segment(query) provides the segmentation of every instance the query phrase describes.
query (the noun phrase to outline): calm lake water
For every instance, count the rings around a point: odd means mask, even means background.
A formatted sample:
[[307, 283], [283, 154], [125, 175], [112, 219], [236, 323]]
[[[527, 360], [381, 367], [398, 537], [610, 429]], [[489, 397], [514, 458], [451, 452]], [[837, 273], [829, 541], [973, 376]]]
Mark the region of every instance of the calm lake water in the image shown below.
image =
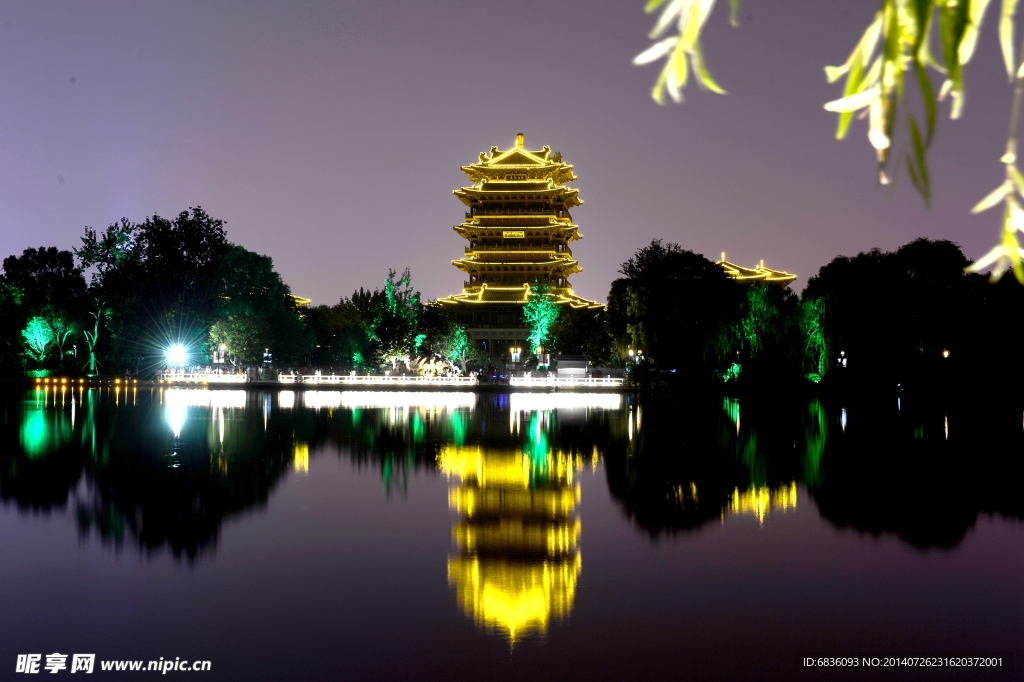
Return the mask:
[[907, 398], [843, 405], [815, 400], [480, 392], [255, 391], [103, 387], [4, 393], [0, 480], [0, 679], [14, 678], [17, 654], [96, 653], [99, 677], [152, 677], [155, 673], [100, 673], [100, 660], [209, 659], [210, 673], [167, 673], [173, 677], [258, 680], [409, 679], [837, 679], [836, 670], [797, 671], [794, 662], [802, 654], [991, 654], [1005, 658], [1002, 670], [857, 671], [865, 679], [1019, 679], [1024, 661], [1024, 421], [1022, 412], [982, 398], [960, 407], [920, 406]]

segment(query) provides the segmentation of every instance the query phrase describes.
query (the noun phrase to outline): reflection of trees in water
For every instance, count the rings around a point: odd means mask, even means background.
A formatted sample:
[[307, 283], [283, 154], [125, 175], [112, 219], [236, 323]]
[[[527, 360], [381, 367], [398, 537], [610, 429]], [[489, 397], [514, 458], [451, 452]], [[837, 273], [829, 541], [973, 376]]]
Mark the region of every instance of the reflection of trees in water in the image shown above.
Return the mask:
[[695, 530], [732, 512], [747, 512], [761, 517], [771, 509], [796, 506], [796, 483], [804, 484], [825, 519], [837, 526], [875, 534], [891, 533], [918, 547], [950, 547], [959, 544], [981, 513], [995, 513], [1013, 518], [1024, 518], [1024, 498], [1014, 486], [1022, 472], [1024, 449], [1020, 409], [1004, 405], [966, 404], [948, 408], [919, 405], [905, 399], [887, 401], [884, 408], [858, 404], [846, 407], [827, 405], [818, 400], [716, 400], [707, 398], [646, 400], [630, 408], [636, 423], [642, 412], [642, 428], [635, 427], [631, 437], [612, 438], [606, 465], [610, 490], [630, 517], [652, 537]]
[[611, 440], [606, 465], [609, 488], [624, 510], [650, 537], [696, 530], [731, 513], [750, 513], [762, 519], [770, 507], [787, 508], [796, 505], [794, 435], [799, 432], [778, 420], [771, 421], [773, 428], [763, 429], [742, 410], [738, 401], [707, 396], [681, 396], [654, 400], [633, 401], [623, 419], [626, 423]]
[[[260, 411], [243, 393], [243, 407], [186, 408], [178, 414], [183, 423], [171, 424], [176, 418], [161, 402], [161, 390], [76, 390], [54, 401], [52, 390], [35, 392], [28, 400], [9, 399], [4, 402], [5, 413], [25, 425], [41, 418], [45, 425], [29, 448], [23, 433], [18, 447], [4, 447], [0, 460], [0, 496], [24, 508], [65, 508], [71, 501], [82, 536], [96, 533], [103, 542], [118, 546], [129, 540], [148, 553], [167, 547], [175, 555], [192, 559], [215, 544], [223, 518], [266, 504], [269, 491], [287, 468], [293, 456], [291, 428], [274, 420], [265, 429]], [[5, 428], [3, 437], [10, 442], [15, 432]]]
[[[945, 408], [916, 408], [912, 400], [875, 409], [859, 404], [841, 406], [797, 399], [731, 401], [705, 396], [635, 400], [619, 411], [549, 410], [543, 443], [533, 442], [536, 453], [561, 452], [589, 458], [596, 448], [605, 456], [609, 490], [639, 527], [652, 536], [696, 529], [729, 513], [765, 514], [797, 503], [793, 481], [804, 484], [825, 518], [839, 526], [874, 533], [893, 533], [918, 547], [955, 546], [983, 512], [1024, 519], [1024, 500], [1014, 486], [1021, 476], [1023, 444], [1020, 409], [993, 400]], [[332, 448], [359, 466], [378, 469], [386, 491], [402, 491], [413, 471], [436, 472], [438, 456], [446, 446], [521, 450], [528, 424], [516, 424], [507, 395], [481, 393], [473, 409], [438, 407], [311, 409], [281, 406], [276, 393], [239, 392], [241, 399], [205, 398], [174, 412], [161, 402], [160, 389], [87, 390], [75, 387], [0, 396], [5, 426], [0, 434], [0, 500], [31, 514], [73, 508], [83, 535], [94, 534], [114, 547], [132, 543], [148, 553], [166, 548], [173, 554], [191, 559], [214, 548], [223, 519], [266, 505], [271, 490], [290, 468], [308, 468], [309, 458]]]
[[[178, 391], [176, 400], [160, 389], [47, 389], [25, 393], [18, 391], [0, 397], [6, 427], [0, 432], [0, 500], [32, 513], [73, 508], [82, 536], [95, 535], [115, 548], [130, 543], [149, 553], [166, 548], [174, 555], [191, 560], [214, 548], [224, 519], [265, 506], [272, 489], [291, 468], [308, 469], [310, 453], [333, 449], [359, 466], [378, 469], [386, 491], [403, 490], [413, 470], [437, 473], [437, 456], [444, 444], [491, 443], [511, 445], [517, 440], [509, 431], [508, 395], [481, 395], [474, 410], [426, 406], [398, 408], [308, 409], [282, 403], [277, 393], [230, 391]], [[599, 423], [568, 420], [564, 430], [550, 435], [554, 447], [591, 449], [602, 428]]]
[[1024, 438], [1021, 409], [996, 400], [959, 404], [948, 409], [924, 406], [905, 400], [898, 411], [892, 401], [883, 408], [869, 404], [846, 407], [846, 427], [842, 428], [843, 408], [830, 410], [828, 441], [822, 456], [819, 484], [809, 487], [822, 515], [835, 525], [873, 534], [893, 533], [918, 548], [958, 546], [981, 513], [1024, 519], [1024, 498], [1017, 484], [1024, 472]]

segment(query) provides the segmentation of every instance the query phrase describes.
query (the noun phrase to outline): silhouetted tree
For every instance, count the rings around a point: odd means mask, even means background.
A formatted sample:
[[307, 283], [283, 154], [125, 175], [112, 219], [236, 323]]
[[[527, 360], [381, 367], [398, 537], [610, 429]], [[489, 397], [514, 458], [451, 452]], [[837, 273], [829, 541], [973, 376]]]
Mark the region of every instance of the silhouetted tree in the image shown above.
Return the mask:
[[859, 383], [890, 385], [922, 384], [950, 375], [947, 368], [979, 362], [979, 325], [1018, 325], [1017, 316], [996, 300], [1005, 287], [991, 287], [981, 276], [963, 272], [969, 262], [956, 244], [943, 240], [918, 239], [893, 252], [874, 250], [851, 257], [836, 257], [809, 280], [803, 294], [804, 305], [814, 305], [824, 347], [829, 355], [823, 365], [826, 375], [845, 376]]
[[609, 317], [612, 335], [619, 347], [625, 339], [660, 369], [676, 369], [685, 374], [710, 376], [712, 370], [726, 359], [723, 350], [730, 345], [721, 341], [742, 316], [745, 294], [742, 286], [729, 278], [719, 266], [702, 256], [672, 243], [665, 245], [654, 239], [651, 244], [638, 250], [620, 269], [625, 278], [613, 282], [609, 298]]

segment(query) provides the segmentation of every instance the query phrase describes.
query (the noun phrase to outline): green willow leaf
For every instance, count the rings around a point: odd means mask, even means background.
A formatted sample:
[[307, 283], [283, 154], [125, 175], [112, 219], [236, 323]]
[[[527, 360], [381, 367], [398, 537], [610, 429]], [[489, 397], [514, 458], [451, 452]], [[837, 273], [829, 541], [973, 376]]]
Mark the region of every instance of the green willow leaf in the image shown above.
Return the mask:
[[855, 60], [859, 58], [862, 64], [867, 63], [875, 49], [880, 34], [882, 23], [882, 12], [877, 12], [875, 18], [862, 35], [861, 39], [850, 54], [846, 62], [840, 66], [826, 66], [825, 71], [829, 83], [834, 82], [852, 69]]
[[684, 8], [684, 4], [683, 0], [671, 0], [670, 4], [665, 8], [656, 23], [649, 36], [650, 39], [656, 39], [660, 37], [669, 26], [676, 18], [680, 11]]
[[733, 27], [737, 27], [739, 24], [739, 9], [740, 5], [739, 0], [730, 0], [730, 23]]
[[953, 97], [953, 103], [951, 113], [951, 118], [958, 119], [962, 113], [964, 97], [962, 64], [959, 58], [959, 46], [964, 34], [967, 24], [969, 2], [945, 3], [940, 6], [939, 34]]
[[693, 67], [701, 85], [705, 88], [717, 94], [726, 94], [726, 91], [718, 85], [708, 71], [699, 42], [698, 42], [695, 47], [692, 57]]
[[1024, 198], [1024, 177], [1014, 165], [1008, 166], [1009, 173], [1018, 192]]
[[999, 35], [1002, 54], [1007, 72], [1009, 80], [1013, 81], [1014, 73], [1014, 47], [1013, 43], [1014, 35], [1014, 19], [1016, 7], [1018, 0], [1003, 0], [1002, 4], [999, 28]]
[[661, 72], [652, 89], [651, 97], [658, 105], [664, 105], [664, 94], [668, 73], [668, 65]]
[[937, 114], [936, 100], [933, 88], [924, 65], [919, 62], [915, 62], [915, 73], [917, 78], [923, 104], [925, 111], [925, 126], [926, 124], [924, 147], [929, 148], [934, 134]]
[[930, 178], [926, 163], [926, 155], [927, 147], [921, 135], [916, 121], [912, 115], [908, 115], [908, 123], [916, 169], [908, 156], [908, 166], [910, 167], [912, 178], [916, 175], [918, 179], [914, 183], [926, 204], [930, 201]]
[[916, 61], [923, 66], [932, 68], [939, 72], [944, 74], [947, 72], [946, 68], [937, 61], [931, 51], [930, 44], [932, 29], [934, 25], [934, 12], [931, 0], [924, 0], [928, 7], [923, 27], [920, 32], [918, 45], [916, 53]]
[[972, 57], [976, 46], [984, 15], [990, 0], [970, 0], [967, 4], [967, 19], [961, 39], [958, 45], [958, 58], [961, 65], [968, 63]]
[[827, 111], [836, 112], [851, 112], [859, 110], [871, 104], [880, 94], [880, 90], [877, 86], [869, 89], [846, 96], [837, 100], [829, 101], [823, 106]]
[[976, 214], [983, 212], [997, 205], [1005, 199], [1007, 195], [1013, 191], [1013, 186], [1009, 183], [1005, 182], [993, 191], [972, 208], [971, 213]]
[[665, 56], [678, 42], [678, 37], [670, 37], [655, 44], [635, 57], [633, 61], [633, 65], [643, 65], [657, 60]]
[[913, 185], [920, 195], [925, 196], [927, 195], [927, 190], [923, 184], [921, 179], [915, 169], [913, 161], [911, 157], [908, 154], [905, 158], [907, 169]]
[[[862, 52], [857, 52], [852, 64], [844, 92], [845, 97], [851, 95], [859, 89], [861, 80], [863, 73], [863, 63]], [[836, 139], [840, 140], [844, 139], [847, 133], [853, 117], [853, 111], [840, 113], [836, 133]]]
[[662, 4], [667, 0], [648, 0], [645, 6], [645, 12], [650, 13], [657, 9]]
[[687, 50], [693, 50], [699, 38], [700, 34], [715, 3], [715, 0], [691, 0], [685, 26], [680, 37], [681, 44], [685, 45]]

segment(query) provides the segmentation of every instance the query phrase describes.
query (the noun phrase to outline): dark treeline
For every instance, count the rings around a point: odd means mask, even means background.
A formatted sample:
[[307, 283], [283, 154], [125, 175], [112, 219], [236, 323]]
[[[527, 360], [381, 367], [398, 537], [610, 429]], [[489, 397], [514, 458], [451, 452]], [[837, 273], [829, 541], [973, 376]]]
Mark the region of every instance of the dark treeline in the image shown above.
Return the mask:
[[[724, 381], [735, 386], [809, 386], [902, 389], [1019, 381], [1019, 371], [1008, 341], [1019, 337], [1024, 289], [1009, 277], [993, 285], [985, 277], [963, 272], [968, 261], [953, 242], [918, 239], [893, 252], [873, 251], [834, 259], [810, 278], [801, 296], [784, 286], [733, 281], [719, 265], [678, 245], [654, 240], [624, 262], [609, 291], [606, 311], [558, 309], [545, 317], [545, 353], [585, 354], [594, 366], [624, 366], [634, 385], [698, 385]], [[138, 224], [123, 219], [101, 231], [87, 228], [78, 247], [68, 251], [46, 246], [5, 258], [0, 284], [0, 371], [9, 374], [58, 372], [152, 376], [169, 362], [168, 349], [180, 345], [190, 366], [208, 366], [216, 359], [223, 368], [319, 367], [327, 371], [462, 373], [508, 362], [509, 358], [489, 357], [440, 306], [421, 300], [408, 272], [389, 271], [380, 288], [361, 288], [333, 305], [304, 306], [274, 269], [272, 260], [228, 241], [223, 223], [197, 207], [170, 219], [155, 215]]]
[[53, 247], [25, 250], [22, 255], [4, 258], [0, 294], [4, 323], [0, 333], [0, 367], [9, 372], [25, 369], [31, 372], [148, 373], [164, 366], [167, 348], [179, 343], [196, 363], [220, 343], [226, 344], [233, 362], [257, 362], [268, 348], [280, 358], [297, 358], [314, 344], [287, 285], [274, 270], [272, 260], [228, 242], [223, 224], [197, 207], [169, 219], [155, 215], [138, 224], [124, 219], [100, 232], [87, 227], [79, 248], [64, 252]]
[[607, 314], [613, 354], [631, 362], [634, 378], [639, 382], [711, 381], [713, 377], [761, 388], [819, 382], [826, 386], [878, 389], [952, 387], [1003, 382], [1009, 386], [1020, 380], [1016, 361], [1006, 342], [1022, 333], [1019, 311], [1024, 301], [1024, 289], [1011, 277], [991, 284], [986, 277], [963, 271], [969, 262], [953, 242], [918, 239], [891, 253], [874, 250], [851, 257], [836, 257], [811, 278], [800, 297], [787, 288], [766, 284], [744, 284], [728, 278], [720, 267], [698, 254], [656, 241], [641, 249], [621, 267], [623, 277], [612, 282]]

